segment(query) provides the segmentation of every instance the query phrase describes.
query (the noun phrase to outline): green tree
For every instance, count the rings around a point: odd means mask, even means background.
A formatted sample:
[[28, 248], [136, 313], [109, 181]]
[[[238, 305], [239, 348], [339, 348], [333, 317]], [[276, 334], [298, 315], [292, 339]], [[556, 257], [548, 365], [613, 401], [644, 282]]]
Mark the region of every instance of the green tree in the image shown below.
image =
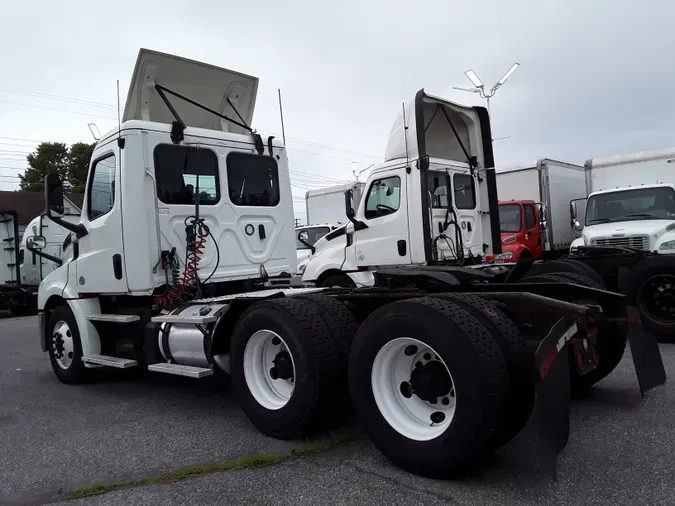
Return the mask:
[[91, 144], [79, 142], [71, 146], [68, 153], [67, 180], [72, 192], [77, 193], [83, 193], [86, 183], [88, 170], [95, 144]]
[[26, 191], [42, 191], [44, 187], [43, 181], [45, 176], [51, 172], [57, 172], [62, 179], [67, 179], [68, 155], [68, 150], [65, 143], [56, 143], [44, 142], [38, 145], [37, 150], [27, 156], [28, 167], [22, 176], [20, 174], [20, 189]]

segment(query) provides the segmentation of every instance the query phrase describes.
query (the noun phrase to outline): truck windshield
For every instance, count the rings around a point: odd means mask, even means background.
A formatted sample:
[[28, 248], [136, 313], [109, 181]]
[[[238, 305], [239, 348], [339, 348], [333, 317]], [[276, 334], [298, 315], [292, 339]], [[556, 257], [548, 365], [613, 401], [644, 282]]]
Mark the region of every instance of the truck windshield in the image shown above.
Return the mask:
[[504, 204], [499, 206], [500, 229], [502, 233], [516, 233], [521, 231], [522, 224], [521, 211], [521, 206], [517, 204]]
[[585, 225], [615, 222], [656, 219], [675, 220], [675, 191], [668, 187], [656, 187], [654, 188], [639, 188], [595, 195], [589, 198], [587, 206]]
[[330, 231], [330, 227], [316, 227], [312, 228], [297, 230], [296, 233], [296, 249], [300, 250], [304, 249], [308, 249], [310, 248], [301, 242], [297, 238], [301, 233], [308, 234], [304, 241], [313, 246], [316, 242]]

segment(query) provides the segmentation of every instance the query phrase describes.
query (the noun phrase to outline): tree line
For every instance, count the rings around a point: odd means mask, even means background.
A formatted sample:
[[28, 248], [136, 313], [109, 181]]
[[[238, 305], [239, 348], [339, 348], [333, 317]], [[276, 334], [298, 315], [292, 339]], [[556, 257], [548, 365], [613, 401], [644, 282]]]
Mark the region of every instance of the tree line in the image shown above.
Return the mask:
[[57, 172], [68, 191], [75, 193], [84, 193], [89, 165], [95, 144], [90, 144], [81, 142], [73, 144], [69, 147], [64, 143], [54, 142], [42, 142], [37, 146], [36, 150], [27, 156], [28, 166], [23, 175], [20, 175], [20, 188], [24, 191], [44, 191], [44, 177], [51, 172]]

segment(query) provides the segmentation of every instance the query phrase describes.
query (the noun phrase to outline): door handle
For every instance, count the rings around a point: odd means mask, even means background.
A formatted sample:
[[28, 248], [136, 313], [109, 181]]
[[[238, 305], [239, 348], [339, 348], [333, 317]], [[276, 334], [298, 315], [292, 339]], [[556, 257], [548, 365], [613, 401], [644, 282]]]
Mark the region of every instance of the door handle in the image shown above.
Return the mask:
[[121, 255], [119, 254], [114, 254], [112, 258], [113, 268], [114, 274], [116, 279], [121, 280], [122, 278], [122, 266]]
[[259, 224], [258, 229], [260, 239], [263, 239], [263, 241], [266, 237], [266, 233], [265, 228], [263, 224]]

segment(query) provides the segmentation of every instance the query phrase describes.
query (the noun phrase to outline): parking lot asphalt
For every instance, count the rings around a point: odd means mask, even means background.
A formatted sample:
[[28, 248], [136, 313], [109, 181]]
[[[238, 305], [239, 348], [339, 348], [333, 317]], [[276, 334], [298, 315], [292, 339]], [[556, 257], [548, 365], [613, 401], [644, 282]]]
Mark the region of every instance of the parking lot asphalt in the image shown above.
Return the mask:
[[[528, 440], [520, 436], [498, 452], [485, 472], [459, 481], [449, 482], [429, 480], [410, 475], [390, 465], [355, 427], [356, 440], [309, 456], [284, 459], [266, 467], [242, 469], [150, 485], [126, 487], [83, 499], [65, 500], [69, 492], [98, 484], [162, 476], [191, 465], [226, 462], [241, 457], [288, 453], [299, 444], [262, 437], [245, 418], [228, 386], [212, 379], [195, 381], [155, 375], [142, 380], [112, 376], [85, 386], [67, 386], [56, 381], [46, 355], [39, 351], [35, 318], [1, 318], [0, 341], [4, 352], [0, 354], [0, 504], [95, 504], [106, 505], [161, 504], [407, 504], [674, 504], [675, 390], [670, 383], [641, 399], [629, 352], [614, 373], [597, 385], [590, 397], [573, 403], [570, 441], [559, 459], [557, 483], [534, 466], [528, 453]], [[675, 345], [660, 346], [669, 376], [675, 375]]]

